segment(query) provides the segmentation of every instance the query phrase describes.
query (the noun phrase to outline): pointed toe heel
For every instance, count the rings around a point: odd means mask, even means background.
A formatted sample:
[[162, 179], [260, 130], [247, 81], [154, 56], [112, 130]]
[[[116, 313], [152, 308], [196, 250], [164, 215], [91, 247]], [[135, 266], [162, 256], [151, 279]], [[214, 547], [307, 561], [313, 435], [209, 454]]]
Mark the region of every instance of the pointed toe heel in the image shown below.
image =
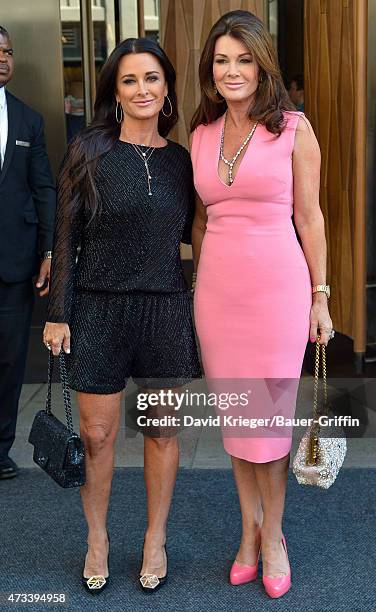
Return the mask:
[[[110, 554], [109, 550], [107, 559], [108, 571], [109, 573], [107, 577], [100, 575], [93, 575], [87, 578], [84, 575], [84, 567], [82, 573], [81, 582], [84, 588], [89, 592], [94, 595], [101, 593], [108, 586], [110, 579], [110, 562], [109, 558]], [[107, 532], [109, 546], [110, 548], [110, 538]]]
[[232, 585], [239, 585], [247, 583], [253, 581], [257, 578], [257, 569], [258, 565], [250, 566], [246, 565], [241, 567], [235, 560], [230, 570], [230, 574], [229, 578]]
[[164, 577], [160, 578], [153, 574], [143, 574], [139, 579], [141, 588], [144, 593], [150, 594], [155, 592], [164, 585], [166, 584], [167, 580], [167, 573]]
[[109, 580], [109, 575], [106, 579], [103, 575], [93, 575], [88, 578], [82, 577], [82, 583], [85, 589], [92, 594], [96, 595], [102, 592], [108, 586]]
[[[282, 596], [290, 590], [291, 586], [291, 569], [288, 574], [283, 576], [272, 577], [268, 576], [263, 576], [262, 580], [266, 593], [272, 598], [278, 598]], [[286, 537], [282, 536], [282, 542], [286, 553], [287, 559], [288, 557], [287, 548], [285, 538]]]
[[285, 575], [287, 576], [273, 577], [263, 577], [263, 582], [265, 590], [269, 597], [274, 598], [278, 598], [284, 595], [291, 587], [291, 575]]
[[234, 562], [231, 568], [230, 573], [229, 580], [232, 585], [239, 585], [247, 583], [253, 581], [257, 578], [258, 570], [258, 564], [260, 556], [261, 548], [259, 548], [256, 564], [254, 565], [239, 565], [236, 560]]
[[[159, 577], [155, 574], [151, 574], [147, 573], [140, 575], [139, 579], [139, 583], [141, 588], [144, 593], [149, 594], [156, 592], [160, 588], [167, 583], [168, 571], [166, 571], [166, 575], [162, 577]], [[168, 569], [168, 559], [167, 548], [168, 547], [164, 546], [166, 555], [166, 563]], [[141, 569], [143, 564], [143, 554], [142, 556]]]

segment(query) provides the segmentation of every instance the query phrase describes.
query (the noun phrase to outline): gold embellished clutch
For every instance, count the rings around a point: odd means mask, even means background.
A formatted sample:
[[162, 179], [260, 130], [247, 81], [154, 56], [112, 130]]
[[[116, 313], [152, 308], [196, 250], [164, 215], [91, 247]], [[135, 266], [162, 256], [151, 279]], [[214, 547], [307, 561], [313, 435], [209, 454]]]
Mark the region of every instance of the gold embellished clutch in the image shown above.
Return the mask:
[[[328, 412], [326, 367], [326, 358], [325, 345], [319, 345], [319, 336], [316, 343], [313, 403], [313, 422], [304, 434], [293, 462], [293, 472], [300, 484], [316, 486], [327, 489], [334, 483], [345, 458], [347, 448], [346, 439], [342, 428], [334, 425], [321, 426], [320, 417], [329, 417]], [[320, 351], [322, 359], [323, 403], [323, 410], [319, 412], [318, 407], [318, 395], [320, 360]]]

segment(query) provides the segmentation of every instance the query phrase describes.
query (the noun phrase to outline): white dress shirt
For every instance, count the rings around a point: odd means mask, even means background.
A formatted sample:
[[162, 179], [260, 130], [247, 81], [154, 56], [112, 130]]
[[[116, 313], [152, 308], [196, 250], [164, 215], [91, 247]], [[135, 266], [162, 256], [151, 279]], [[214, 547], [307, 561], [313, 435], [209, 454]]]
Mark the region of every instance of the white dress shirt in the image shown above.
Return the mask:
[[0, 87], [0, 168], [3, 165], [8, 135], [8, 122], [7, 105], [5, 91], [5, 87]]

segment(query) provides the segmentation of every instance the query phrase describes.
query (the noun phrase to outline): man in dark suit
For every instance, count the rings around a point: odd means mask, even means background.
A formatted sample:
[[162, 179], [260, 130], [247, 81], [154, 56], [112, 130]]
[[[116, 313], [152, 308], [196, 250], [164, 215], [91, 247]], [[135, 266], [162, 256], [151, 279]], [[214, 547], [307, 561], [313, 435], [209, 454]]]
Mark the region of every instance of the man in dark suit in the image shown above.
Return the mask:
[[5, 28], [0, 26], [0, 263], [0, 479], [15, 477], [18, 472], [17, 466], [8, 454], [14, 441], [19, 399], [23, 381], [34, 296], [32, 277], [38, 275], [36, 287], [41, 289], [38, 295], [45, 296], [48, 291], [56, 200], [55, 187], [45, 147], [43, 121], [41, 116], [7, 91], [5, 87], [12, 77], [14, 68], [13, 51], [9, 35]]

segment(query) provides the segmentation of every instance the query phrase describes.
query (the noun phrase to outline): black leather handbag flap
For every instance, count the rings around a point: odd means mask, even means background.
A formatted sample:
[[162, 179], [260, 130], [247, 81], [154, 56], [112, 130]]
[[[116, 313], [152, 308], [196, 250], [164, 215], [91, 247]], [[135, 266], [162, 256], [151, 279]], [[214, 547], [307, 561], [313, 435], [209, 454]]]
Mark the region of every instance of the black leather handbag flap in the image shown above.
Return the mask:
[[[50, 466], [57, 470], [63, 470], [67, 464], [67, 460], [74, 457], [77, 453], [75, 452], [76, 442], [81, 442], [76, 434], [70, 432], [67, 427], [52, 414], [48, 414], [45, 410], [40, 410], [35, 417], [33, 425], [29, 437], [29, 441], [34, 447], [34, 457], [37, 463], [42, 467]], [[75, 464], [79, 457], [75, 457]]]
[[48, 386], [46, 404], [46, 410], [39, 410], [35, 416], [28, 439], [34, 447], [33, 458], [35, 462], [63, 488], [81, 486], [85, 483], [85, 451], [83, 443], [73, 428], [73, 424], [69, 390], [63, 352], [60, 352], [60, 375], [63, 388], [63, 394], [66, 417], [66, 424], [62, 423], [51, 411], [51, 388], [53, 361], [52, 352], [49, 357]]

